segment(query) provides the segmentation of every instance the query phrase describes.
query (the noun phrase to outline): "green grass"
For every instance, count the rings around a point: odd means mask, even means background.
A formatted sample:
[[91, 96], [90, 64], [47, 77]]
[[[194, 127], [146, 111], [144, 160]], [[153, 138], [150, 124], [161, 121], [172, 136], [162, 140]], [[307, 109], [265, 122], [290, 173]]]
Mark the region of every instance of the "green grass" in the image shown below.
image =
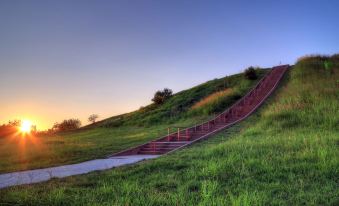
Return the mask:
[[338, 67], [329, 72], [323, 69], [321, 60], [316, 60], [317, 65], [312, 63], [313, 58], [309, 58], [306, 62], [301, 61], [285, 76], [279, 88], [258, 112], [243, 122], [216, 135], [205, 141], [163, 157], [135, 165], [118, 168], [106, 171], [71, 177], [39, 184], [9, 188], [0, 191], [0, 200], [5, 204], [30, 205], [339, 205], [339, 170], [339, 152], [338, 148], [339, 138], [339, 127], [338, 84], [339, 74]]
[[[215, 113], [223, 110], [233, 103], [248, 91], [257, 81], [252, 81], [246, 80], [242, 74], [238, 74], [231, 76], [213, 80], [184, 91], [177, 93], [162, 105], [158, 106], [152, 104], [133, 112], [109, 118], [76, 131], [47, 136], [22, 138], [15, 136], [4, 138], [0, 138], [0, 173], [39, 168], [74, 163], [97, 158], [102, 158], [108, 155], [146, 142], [150, 140], [166, 134], [168, 127], [184, 127], [196, 124], [205, 120]], [[211, 94], [226, 88], [225, 87], [235, 90], [234, 94], [226, 97], [213, 109], [209, 109], [208, 112], [201, 114], [198, 113], [192, 114], [188, 111], [194, 103]], [[262, 77], [268, 70], [258, 70], [259, 76]]]

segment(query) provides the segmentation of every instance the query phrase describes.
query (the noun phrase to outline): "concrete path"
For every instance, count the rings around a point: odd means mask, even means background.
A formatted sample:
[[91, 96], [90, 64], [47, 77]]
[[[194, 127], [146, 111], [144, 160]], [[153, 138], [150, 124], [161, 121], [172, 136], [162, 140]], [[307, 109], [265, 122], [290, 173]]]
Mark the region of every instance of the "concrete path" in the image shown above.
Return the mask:
[[121, 166], [135, 163], [144, 160], [148, 159], [152, 159], [157, 157], [160, 155], [131, 155], [125, 156], [114, 157], [106, 159], [98, 159], [75, 164], [53, 167], [49, 168], [32, 170], [0, 174], [0, 189], [16, 185], [28, 184], [46, 181], [52, 178], [61, 178], [76, 175], [88, 173], [94, 171], [111, 169], [112, 168]]

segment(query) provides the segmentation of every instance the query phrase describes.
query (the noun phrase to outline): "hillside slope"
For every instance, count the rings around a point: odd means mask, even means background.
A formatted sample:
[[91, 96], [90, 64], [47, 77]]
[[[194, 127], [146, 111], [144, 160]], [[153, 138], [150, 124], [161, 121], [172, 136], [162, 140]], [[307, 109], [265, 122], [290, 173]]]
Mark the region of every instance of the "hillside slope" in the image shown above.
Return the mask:
[[[339, 62], [338, 55], [331, 58], [325, 57], [312, 57], [301, 59], [285, 77], [282, 84], [275, 94], [256, 114], [240, 124], [224, 131], [206, 141], [164, 157], [137, 165], [60, 180], [56, 180], [36, 185], [15, 187], [1, 191], [0, 199], [4, 203], [12, 204], [17, 203], [21, 204], [88, 205], [98, 204], [117, 205], [272, 205], [338, 205], [339, 152], [337, 148], [339, 140], [339, 110], [338, 99]], [[335, 67], [326, 65], [328, 61], [333, 63]]]
[[[186, 90], [179, 92], [174, 95], [163, 104], [159, 105], [152, 104], [142, 107], [138, 110], [130, 113], [116, 116], [103, 120], [85, 128], [100, 127], [106, 127], [110, 128], [120, 126], [126, 126], [130, 125], [137, 126], [149, 126], [157, 124], [165, 123], [169, 124], [174, 123], [183, 119], [190, 118], [196, 116], [202, 116], [214, 114], [222, 111], [244, 95], [257, 81], [251, 81], [246, 79], [242, 73], [216, 79], [215, 79]], [[228, 98], [222, 98], [212, 105], [206, 104], [197, 111], [194, 105], [212, 95], [219, 94], [227, 89], [232, 91], [223, 96]], [[267, 69], [257, 69], [258, 79], [260, 79], [267, 71]], [[212, 101], [216, 99], [209, 99]]]
[[[219, 112], [225, 109], [245, 94], [256, 84], [258, 80], [247, 80], [242, 73], [230, 76], [212, 80], [187, 90], [175, 94], [162, 105], [156, 105], [152, 104], [130, 113], [109, 118], [92, 125], [87, 126], [76, 131], [39, 137], [30, 136], [32, 137], [23, 138], [14, 136], [6, 138], [0, 138], [0, 173], [22, 170], [41, 168], [84, 161], [97, 158], [102, 158], [108, 155], [146, 142], [150, 140], [166, 134], [169, 126], [173, 131], [178, 127], [186, 127], [203, 121], [210, 117], [215, 113]], [[215, 98], [209, 98], [206, 104], [197, 109], [192, 107], [197, 103], [215, 94], [227, 90], [233, 91]], [[259, 69], [257, 72], [260, 79], [268, 70]]]

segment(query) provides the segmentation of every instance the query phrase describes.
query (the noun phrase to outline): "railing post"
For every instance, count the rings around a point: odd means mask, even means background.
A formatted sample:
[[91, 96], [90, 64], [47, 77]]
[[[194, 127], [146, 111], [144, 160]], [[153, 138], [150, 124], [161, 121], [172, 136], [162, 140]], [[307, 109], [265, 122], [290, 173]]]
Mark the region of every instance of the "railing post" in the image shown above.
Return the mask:
[[190, 137], [189, 136], [189, 129], [186, 129], [186, 135], [187, 139], [186, 137], [187, 141], [189, 141]]
[[168, 128], [168, 136], [167, 140], [170, 141], [170, 128]]
[[180, 128], [178, 128], [177, 131], [178, 131], [177, 134], [177, 141], [180, 141]]

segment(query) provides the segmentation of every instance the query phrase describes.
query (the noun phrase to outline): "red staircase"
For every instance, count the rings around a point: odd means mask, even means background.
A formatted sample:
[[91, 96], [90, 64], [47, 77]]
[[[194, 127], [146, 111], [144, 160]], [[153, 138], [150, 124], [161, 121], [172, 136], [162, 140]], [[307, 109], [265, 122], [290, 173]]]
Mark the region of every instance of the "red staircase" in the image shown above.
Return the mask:
[[194, 142], [205, 138], [244, 119], [254, 112], [275, 89], [285, 72], [289, 67], [289, 65], [281, 65], [273, 68], [266, 76], [262, 78], [254, 88], [247, 94], [228, 109], [217, 116], [215, 118], [201, 124], [188, 128], [181, 129], [174, 133], [172, 133], [147, 143], [112, 155], [109, 157], [117, 156], [136, 155], [140, 154], [147, 155], [158, 155], [165, 154], [186, 146]]

